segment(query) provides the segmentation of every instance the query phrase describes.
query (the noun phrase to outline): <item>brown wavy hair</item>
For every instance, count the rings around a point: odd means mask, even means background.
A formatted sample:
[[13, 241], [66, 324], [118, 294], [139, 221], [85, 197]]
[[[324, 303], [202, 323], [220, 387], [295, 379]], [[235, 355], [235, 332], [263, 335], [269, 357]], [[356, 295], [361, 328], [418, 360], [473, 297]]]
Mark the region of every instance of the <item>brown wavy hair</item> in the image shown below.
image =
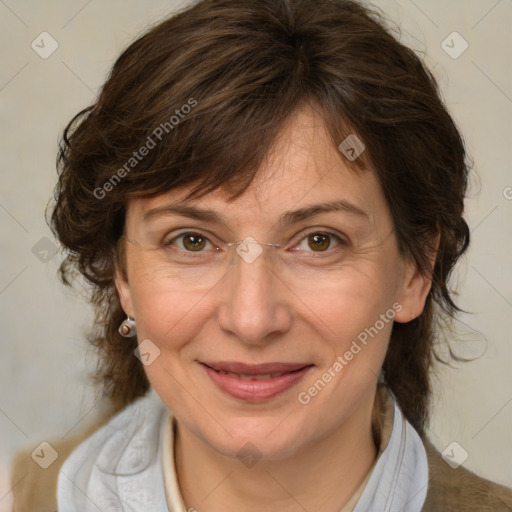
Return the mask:
[[[95, 379], [116, 411], [145, 393], [150, 386], [142, 365], [133, 353], [137, 340], [122, 338], [116, 329], [125, 317], [115, 288], [114, 273], [119, 257], [117, 247], [124, 228], [126, 205], [131, 198], [155, 196], [180, 186], [196, 184], [188, 198], [199, 197], [229, 183], [235, 200], [250, 184], [284, 123], [304, 104], [314, 106], [322, 115], [336, 148], [350, 132], [358, 135], [367, 149], [351, 166], [355, 172], [377, 172], [392, 214], [401, 254], [414, 260], [422, 272], [433, 280], [422, 315], [407, 324], [394, 324], [382, 374], [408, 420], [423, 435], [429, 411], [431, 385], [429, 375], [436, 353], [433, 347], [436, 335], [434, 309], [452, 318], [458, 310], [447, 285], [453, 266], [469, 245], [469, 228], [462, 216], [469, 172], [463, 140], [441, 99], [435, 78], [413, 51], [399, 42], [399, 37], [380, 14], [352, 0], [201, 0], [148, 29], [144, 34], [127, 47], [117, 59], [94, 104], [79, 112], [64, 129], [56, 165], [59, 173], [50, 225], [67, 252], [58, 274], [67, 285], [80, 273], [92, 287], [91, 300], [96, 312], [96, 321], [89, 338], [99, 355]], [[434, 234], [439, 234], [439, 247], [434, 269], [429, 262]]]

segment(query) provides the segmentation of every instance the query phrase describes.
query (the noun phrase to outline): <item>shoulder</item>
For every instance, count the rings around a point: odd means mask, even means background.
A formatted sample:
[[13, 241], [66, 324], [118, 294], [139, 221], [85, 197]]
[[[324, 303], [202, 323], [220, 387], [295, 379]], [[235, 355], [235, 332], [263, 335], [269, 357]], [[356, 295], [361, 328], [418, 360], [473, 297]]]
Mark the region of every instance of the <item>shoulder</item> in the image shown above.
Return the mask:
[[153, 390], [129, 405], [74, 449], [63, 465], [58, 475], [57, 494], [58, 505], [66, 510], [76, 512], [86, 510], [90, 501], [108, 509], [123, 510], [143, 503], [147, 504], [147, 510], [164, 510], [162, 497], [164, 485], [161, 467], [161, 429], [169, 411]]
[[426, 500], [422, 512], [487, 512], [512, 511], [512, 489], [480, 477], [461, 466], [455, 469], [448, 465], [434, 446], [428, 440], [423, 439], [429, 467], [429, 483]]
[[[48, 441], [57, 454], [57, 460], [45, 470], [33, 462], [30, 449], [17, 452], [11, 463], [11, 484], [13, 488], [13, 512], [21, 512], [37, 510], [39, 512], [55, 512], [62, 501], [80, 504], [85, 497], [78, 487], [83, 489], [88, 487], [93, 472], [99, 467], [103, 473], [132, 472], [145, 464], [154, 456], [158, 447], [158, 430], [167, 409], [153, 391], [132, 403], [116, 414], [92, 425], [80, 434], [62, 440]], [[148, 437], [156, 442], [148, 442]]]
[[[57, 483], [59, 472], [64, 462], [78, 445], [102, 426], [108, 419], [103, 419], [95, 422], [78, 434], [62, 439], [51, 439], [47, 442], [57, 455], [55, 461], [48, 466], [43, 466], [36, 463], [36, 459], [32, 457], [35, 448], [25, 448], [17, 451], [11, 461], [10, 481], [12, 492], [13, 512], [32, 512], [36, 510], [40, 512], [55, 512], [57, 508]], [[44, 445], [40, 447], [43, 452], [37, 451], [35, 453], [44, 454]]]

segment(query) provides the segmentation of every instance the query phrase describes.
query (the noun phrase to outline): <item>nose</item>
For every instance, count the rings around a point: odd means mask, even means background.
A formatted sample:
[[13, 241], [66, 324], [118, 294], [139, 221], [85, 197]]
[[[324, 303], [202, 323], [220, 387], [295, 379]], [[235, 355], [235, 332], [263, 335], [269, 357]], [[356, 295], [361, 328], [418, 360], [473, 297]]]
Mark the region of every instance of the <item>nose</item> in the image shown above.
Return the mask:
[[226, 332], [236, 335], [239, 340], [248, 345], [265, 345], [286, 332], [290, 329], [292, 320], [291, 303], [289, 299], [290, 292], [284, 283], [280, 280], [269, 251], [264, 249], [258, 257], [252, 261], [235, 253], [230, 271], [222, 281], [221, 301], [218, 307], [218, 319], [220, 327]]

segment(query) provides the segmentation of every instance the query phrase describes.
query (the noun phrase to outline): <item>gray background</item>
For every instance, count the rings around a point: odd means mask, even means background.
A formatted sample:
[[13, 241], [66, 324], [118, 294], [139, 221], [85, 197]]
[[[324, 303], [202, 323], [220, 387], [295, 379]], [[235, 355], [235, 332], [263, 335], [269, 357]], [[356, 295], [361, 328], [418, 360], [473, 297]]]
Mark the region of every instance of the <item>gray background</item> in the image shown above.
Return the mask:
[[[1, 177], [0, 200], [0, 324], [2, 329], [0, 371], [0, 511], [10, 510], [9, 459], [17, 448], [35, 448], [41, 441], [61, 438], [79, 431], [92, 421], [101, 406], [87, 380], [86, 372], [94, 367], [94, 357], [82, 334], [93, 315], [80, 293], [64, 288], [55, 277], [61, 254], [53, 254], [57, 246], [42, 216], [56, 181], [55, 162], [58, 136], [72, 115], [92, 102], [114, 60], [123, 48], [150, 24], [165, 16], [182, 3], [158, 0], [63, 1], [0, 0], [0, 39], [2, 62], [0, 69], [0, 131]], [[453, 287], [458, 289], [460, 306], [473, 313], [461, 316], [456, 332], [448, 335], [457, 354], [472, 356], [483, 355], [474, 362], [438, 368], [429, 437], [441, 451], [455, 441], [470, 455], [463, 465], [485, 477], [512, 486], [512, 402], [510, 329], [512, 313], [512, 175], [511, 171], [512, 115], [512, 35], [512, 2], [508, 0], [390, 0], [373, 2], [403, 29], [403, 41], [421, 53], [439, 81], [443, 95], [466, 139], [468, 149], [476, 164], [467, 207], [467, 218], [472, 231], [472, 247], [454, 276]], [[59, 43], [55, 52], [44, 60], [30, 45], [45, 30]], [[470, 45], [458, 58], [452, 58], [442, 47], [442, 42], [456, 30]], [[452, 54], [462, 48], [460, 39], [448, 39]]]

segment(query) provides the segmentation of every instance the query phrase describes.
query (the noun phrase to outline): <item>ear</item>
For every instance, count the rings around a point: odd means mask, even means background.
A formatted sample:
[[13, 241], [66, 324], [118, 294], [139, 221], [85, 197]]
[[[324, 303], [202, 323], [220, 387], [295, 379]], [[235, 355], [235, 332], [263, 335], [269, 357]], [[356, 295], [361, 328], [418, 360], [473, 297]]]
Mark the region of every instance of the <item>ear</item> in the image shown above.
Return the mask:
[[402, 323], [407, 323], [420, 316], [424, 308], [427, 296], [431, 288], [432, 282], [431, 274], [433, 271], [436, 260], [440, 238], [439, 232], [431, 239], [430, 246], [430, 253], [429, 257], [430, 267], [426, 274], [422, 274], [419, 270], [416, 263], [412, 258], [408, 258], [404, 265], [404, 276], [397, 300], [401, 304], [402, 309], [396, 312], [395, 321]]
[[125, 268], [125, 255], [123, 251], [118, 251], [116, 256], [115, 267], [114, 280], [119, 299], [122, 307], [127, 316], [134, 317], [130, 286]]

